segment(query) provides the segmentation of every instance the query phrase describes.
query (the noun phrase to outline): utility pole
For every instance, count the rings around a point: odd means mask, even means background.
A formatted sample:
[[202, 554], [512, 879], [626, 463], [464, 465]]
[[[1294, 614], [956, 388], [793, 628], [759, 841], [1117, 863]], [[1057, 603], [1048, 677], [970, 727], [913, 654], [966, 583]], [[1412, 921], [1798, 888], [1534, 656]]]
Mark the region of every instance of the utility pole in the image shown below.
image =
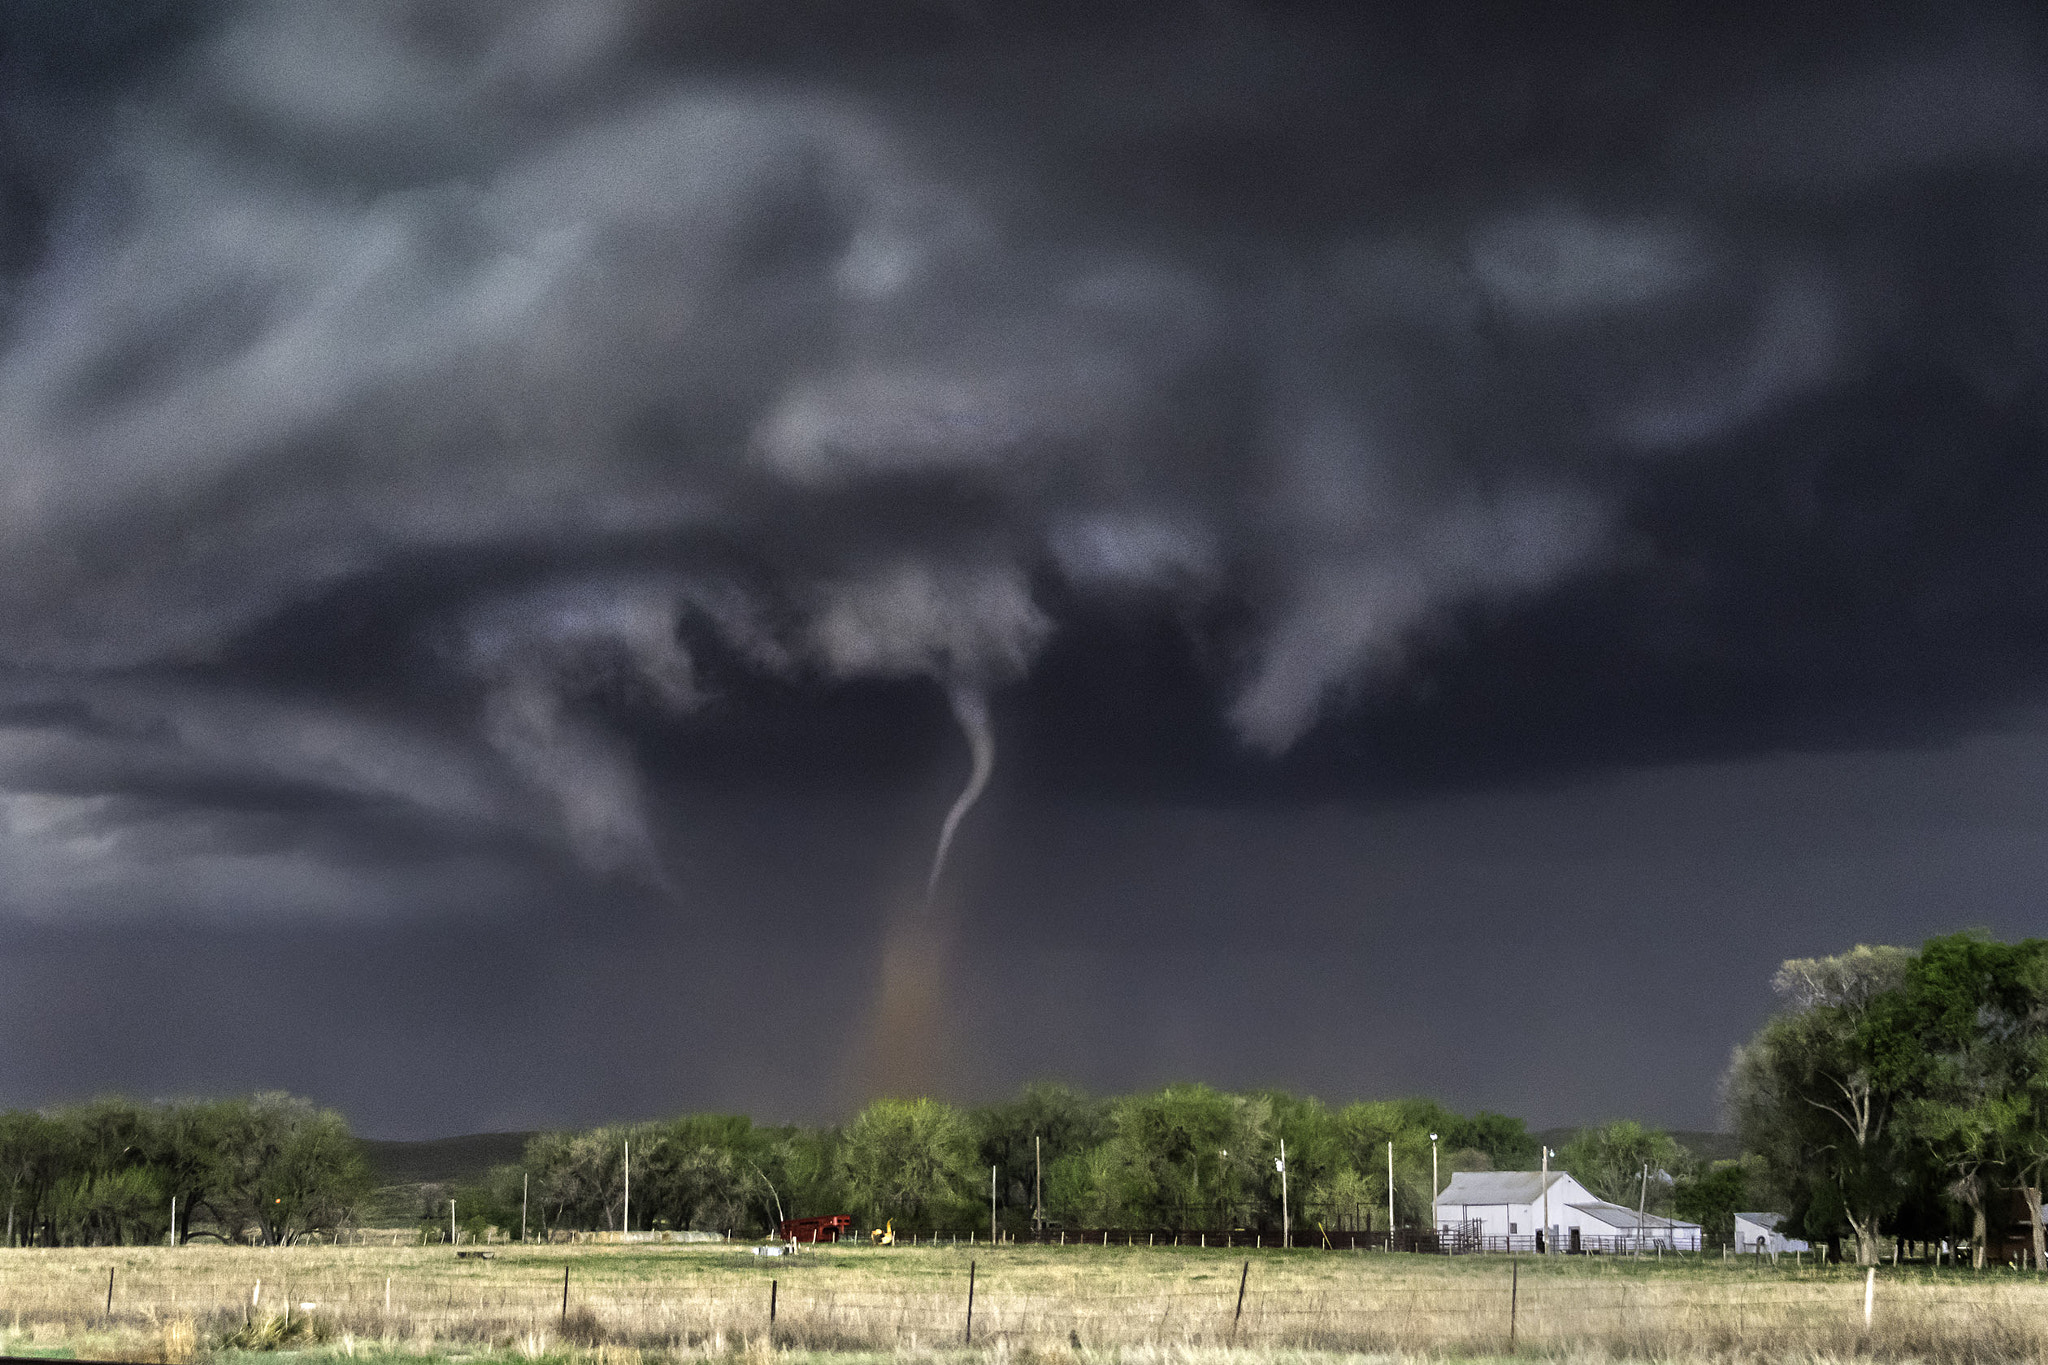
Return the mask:
[[522, 1216], [520, 1241], [523, 1245], [527, 1240], [528, 1212], [530, 1173], [522, 1173]]
[[1642, 1184], [1639, 1199], [1638, 1222], [1636, 1244], [1636, 1255], [1640, 1254], [1640, 1245], [1644, 1230], [1646, 1202], [1648, 1163], [1644, 1163], [1642, 1170]]
[[1042, 1136], [1034, 1134], [1034, 1229], [1042, 1232], [1043, 1226], [1042, 1171]]
[[630, 1139], [624, 1139], [624, 1187], [622, 1217], [622, 1234], [630, 1229]]
[[1280, 1156], [1275, 1165], [1282, 1177], [1283, 1247], [1291, 1246], [1291, 1231], [1286, 1163], [1285, 1143], [1283, 1138], [1280, 1142]]
[[1548, 1190], [1548, 1161], [1551, 1151], [1546, 1145], [1542, 1149], [1542, 1169], [1541, 1173], [1543, 1225], [1540, 1230], [1541, 1248], [1545, 1255], [1550, 1253]]
[[454, 1246], [457, 1242], [456, 1200], [451, 1197], [449, 1202], [450, 1208], [450, 1244]]
[[[177, 1197], [173, 1195], [170, 1202], [170, 1213], [171, 1219], [169, 1237], [169, 1242], [174, 1248], [177, 1244]], [[12, 1221], [10, 1208], [10, 1219], [9, 1232], [11, 1241]]]
[[1432, 1131], [1430, 1138], [1432, 1145], [1432, 1233], [1440, 1233], [1441, 1225], [1438, 1210], [1438, 1196], [1440, 1192], [1440, 1173], [1438, 1161], [1438, 1134]]
[[1387, 1145], [1388, 1202], [1389, 1216], [1389, 1252], [1395, 1249], [1394, 1233], [1396, 1228], [1394, 1194], [1394, 1177], [1393, 1144], [1390, 1140]]
[[997, 1167], [992, 1164], [991, 1169], [990, 1202], [991, 1236], [991, 1244], [995, 1243], [997, 1236], [997, 1215], [996, 1211], [997, 1191]]

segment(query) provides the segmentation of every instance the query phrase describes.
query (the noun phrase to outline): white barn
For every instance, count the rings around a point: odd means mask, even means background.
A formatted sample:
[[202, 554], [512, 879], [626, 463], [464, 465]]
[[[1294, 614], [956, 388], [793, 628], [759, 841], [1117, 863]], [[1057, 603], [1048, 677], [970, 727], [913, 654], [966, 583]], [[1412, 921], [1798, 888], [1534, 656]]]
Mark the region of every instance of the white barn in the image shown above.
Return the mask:
[[1636, 1211], [1598, 1199], [1565, 1171], [1549, 1171], [1546, 1191], [1544, 1172], [1456, 1172], [1438, 1197], [1436, 1220], [1442, 1235], [1478, 1239], [1481, 1245], [1532, 1249], [1547, 1210], [1551, 1239], [1558, 1251], [1607, 1251], [1660, 1246], [1677, 1250], [1699, 1250], [1700, 1225], [1647, 1214], [1639, 1220]]
[[1735, 1243], [1737, 1252], [1775, 1254], [1783, 1252], [1803, 1252], [1812, 1249], [1806, 1241], [1785, 1237], [1781, 1231], [1784, 1215], [1770, 1212], [1738, 1212], [1734, 1215]]

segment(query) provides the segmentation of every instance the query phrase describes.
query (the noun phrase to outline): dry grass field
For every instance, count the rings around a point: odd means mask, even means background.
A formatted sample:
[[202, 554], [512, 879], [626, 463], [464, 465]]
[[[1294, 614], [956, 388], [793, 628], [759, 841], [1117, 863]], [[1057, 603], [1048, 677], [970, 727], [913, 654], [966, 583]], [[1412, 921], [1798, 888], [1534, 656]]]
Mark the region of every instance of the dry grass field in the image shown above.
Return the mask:
[[[2048, 1361], [2048, 1283], [2027, 1274], [1916, 1269], [1880, 1270], [1870, 1328], [1864, 1326], [1864, 1277], [1857, 1270], [1683, 1260], [1446, 1258], [1312, 1251], [1250, 1253], [1241, 1316], [1237, 1304], [1247, 1253], [1164, 1248], [1018, 1247], [821, 1248], [792, 1258], [755, 1257], [743, 1246], [499, 1248], [495, 1260], [460, 1260], [444, 1248], [23, 1250], [0, 1252], [0, 1354], [180, 1362], [257, 1351], [349, 1358], [555, 1361], [639, 1365], [696, 1356], [945, 1356], [1145, 1362], [1288, 1361], [1354, 1356], [1437, 1359], [1523, 1355], [1562, 1359]], [[970, 1264], [974, 1275], [972, 1339], [967, 1338]]]

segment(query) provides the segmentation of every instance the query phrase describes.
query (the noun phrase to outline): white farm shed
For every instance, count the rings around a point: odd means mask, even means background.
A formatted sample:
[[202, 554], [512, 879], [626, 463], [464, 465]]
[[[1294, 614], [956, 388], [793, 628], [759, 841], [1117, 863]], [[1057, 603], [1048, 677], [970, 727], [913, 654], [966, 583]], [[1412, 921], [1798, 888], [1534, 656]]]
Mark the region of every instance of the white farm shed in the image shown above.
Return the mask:
[[1660, 1248], [1681, 1251], [1701, 1250], [1701, 1225], [1635, 1210], [1604, 1201], [1590, 1203], [1572, 1205], [1574, 1212], [1585, 1216], [1579, 1226], [1584, 1249], [1610, 1251]]
[[1780, 1232], [1785, 1216], [1770, 1212], [1737, 1212], [1734, 1217], [1736, 1251], [1743, 1253], [1759, 1253], [1803, 1252], [1812, 1249], [1806, 1241], [1786, 1237]]
[[1636, 1211], [1600, 1200], [1565, 1171], [1549, 1171], [1547, 1190], [1544, 1172], [1456, 1172], [1437, 1199], [1437, 1221], [1441, 1234], [1493, 1249], [1534, 1249], [1536, 1231], [1547, 1215], [1554, 1245], [1558, 1251], [1614, 1251], [1636, 1246], [1696, 1250], [1700, 1247], [1700, 1226], [1651, 1214], [1638, 1219]]

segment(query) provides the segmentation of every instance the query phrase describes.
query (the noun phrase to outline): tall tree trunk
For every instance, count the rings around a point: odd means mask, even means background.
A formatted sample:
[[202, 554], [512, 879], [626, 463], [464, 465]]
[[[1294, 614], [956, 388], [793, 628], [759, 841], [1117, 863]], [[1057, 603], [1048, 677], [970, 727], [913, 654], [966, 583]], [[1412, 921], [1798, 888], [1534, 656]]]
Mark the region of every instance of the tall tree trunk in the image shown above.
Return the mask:
[[1980, 1269], [1984, 1266], [1986, 1258], [1987, 1220], [1982, 1197], [1972, 1204], [1972, 1246], [1973, 1268]]
[[1860, 1221], [1851, 1216], [1849, 1220], [1856, 1237], [1857, 1249], [1857, 1265], [1862, 1266], [1876, 1266], [1880, 1259], [1880, 1240], [1875, 1213]]

